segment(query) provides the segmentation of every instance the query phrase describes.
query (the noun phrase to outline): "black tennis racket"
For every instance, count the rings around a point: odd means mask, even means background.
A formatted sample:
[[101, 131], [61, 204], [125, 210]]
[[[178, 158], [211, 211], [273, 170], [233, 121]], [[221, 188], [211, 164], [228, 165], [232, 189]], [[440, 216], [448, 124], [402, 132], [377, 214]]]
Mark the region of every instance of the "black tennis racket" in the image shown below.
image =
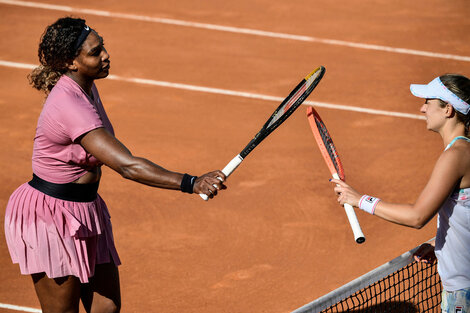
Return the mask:
[[[303, 102], [310, 94], [318, 84], [322, 78], [325, 72], [325, 67], [320, 66], [308, 75], [298, 84], [273, 113], [261, 129], [240, 153], [232, 159], [222, 171], [225, 175], [227, 177], [236, 169], [251, 151], [257, 146], [271, 133], [285, 121]], [[205, 194], [199, 194], [206, 201], [209, 197]]]

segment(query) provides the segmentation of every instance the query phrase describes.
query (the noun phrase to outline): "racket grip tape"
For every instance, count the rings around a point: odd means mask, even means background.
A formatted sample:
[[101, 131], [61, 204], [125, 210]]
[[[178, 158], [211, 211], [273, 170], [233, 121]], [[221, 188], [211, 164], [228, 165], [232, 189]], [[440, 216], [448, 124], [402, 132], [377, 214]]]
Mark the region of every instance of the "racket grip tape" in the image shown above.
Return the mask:
[[[243, 156], [242, 158], [239, 154], [231, 160], [222, 170], [227, 179], [231, 174], [241, 163], [243, 160]], [[199, 194], [202, 199], [206, 201], [210, 198], [205, 194]]]
[[[355, 238], [356, 243], [360, 244], [364, 242], [365, 241], [365, 237], [362, 231], [356, 215], [353, 207], [349, 204], [346, 203], [343, 205], [349, 222]], [[332, 175], [334, 179], [340, 179], [339, 174], [335, 173]]]
[[345, 211], [347, 216], [354, 235], [356, 243], [360, 244], [364, 242], [365, 241], [365, 237], [362, 231], [356, 215], [353, 207], [349, 204], [345, 203], [344, 206]]

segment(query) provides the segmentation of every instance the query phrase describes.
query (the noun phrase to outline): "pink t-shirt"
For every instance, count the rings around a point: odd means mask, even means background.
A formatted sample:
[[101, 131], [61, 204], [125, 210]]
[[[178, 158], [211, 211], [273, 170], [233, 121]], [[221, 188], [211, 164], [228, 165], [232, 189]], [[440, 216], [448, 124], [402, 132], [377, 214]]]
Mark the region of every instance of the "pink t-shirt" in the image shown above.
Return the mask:
[[103, 165], [94, 157], [85, 151], [76, 139], [94, 129], [104, 127], [114, 135], [113, 128], [105, 112], [95, 85], [92, 88], [93, 100], [88, 96], [75, 81], [64, 74], [51, 91], [47, 98], [38, 121], [34, 143], [32, 162], [33, 173], [44, 180], [55, 183], [68, 183], [76, 180], [92, 168]]

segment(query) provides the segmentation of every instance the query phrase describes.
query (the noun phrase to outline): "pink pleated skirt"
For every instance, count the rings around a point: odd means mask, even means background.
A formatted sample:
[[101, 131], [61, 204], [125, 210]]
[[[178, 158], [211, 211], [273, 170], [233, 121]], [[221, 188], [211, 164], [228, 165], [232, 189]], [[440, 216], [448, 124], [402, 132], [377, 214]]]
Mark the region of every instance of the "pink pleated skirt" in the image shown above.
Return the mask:
[[5, 217], [5, 231], [7, 244], [13, 263], [18, 263], [22, 274], [31, 274], [45, 272], [49, 278], [57, 278], [71, 275], [79, 278], [82, 283], [87, 283], [94, 274], [95, 265], [112, 262], [117, 266], [121, 264], [114, 242], [109, 212], [105, 203], [99, 195], [93, 202], [76, 202], [61, 200], [47, 195], [25, 183], [13, 192], [7, 205]]

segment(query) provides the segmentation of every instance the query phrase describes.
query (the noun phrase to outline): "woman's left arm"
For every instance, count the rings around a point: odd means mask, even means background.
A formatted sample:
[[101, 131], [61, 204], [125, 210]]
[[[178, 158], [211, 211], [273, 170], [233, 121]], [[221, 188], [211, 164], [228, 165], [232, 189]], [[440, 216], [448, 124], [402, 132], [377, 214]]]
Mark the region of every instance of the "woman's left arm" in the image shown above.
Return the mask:
[[[441, 206], [458, 183], [463, 175], [463, 170], [461, 164], [461, 153], [456, 149], [451, 149], [442, 153], [435, 166], [429, 180], [416, 201], [414, 205], [390, 203], [383, 201], [379, 201], [375, 209], [374, 214], [388, 221], [402, 225], [419, 229], [428, 223], [438, 211]], [[357, 207], [359, 206], [359, 201], [362, 195], [347, 184], [339, 180], [332, 180], [332, 182], [338, 185], [334, 189], [338, 196], [338, 200], [341, 204], [348, 203]]]

